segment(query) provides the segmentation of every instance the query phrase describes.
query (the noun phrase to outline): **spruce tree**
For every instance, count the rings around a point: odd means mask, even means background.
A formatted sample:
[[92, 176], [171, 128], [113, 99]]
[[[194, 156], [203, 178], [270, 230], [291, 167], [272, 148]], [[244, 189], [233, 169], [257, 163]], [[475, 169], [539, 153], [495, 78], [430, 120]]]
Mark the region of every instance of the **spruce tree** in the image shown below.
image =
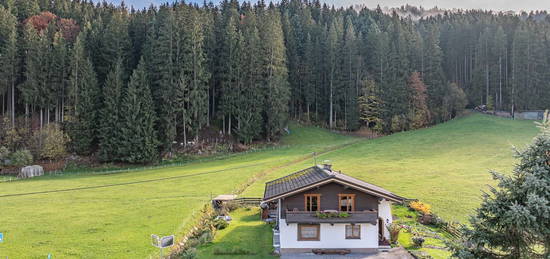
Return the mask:
[[103, 107], [100, 112], [99, 147], [99, 159], [103, 161], [114, 161], [119, 160], [120, 153], [119, 149], [121, 144], [120, 117], [121, 113], [120, 109], [121, 93], [123, 87], [122, 70], [122, 61], [120, 58], [111, 69], [111, 71], [107, 76], [103, 90]]
[[207, 70], [207, 66], [204, 48], [204, 36], [202, 30], [202, 22], [198, 12], [192, 8], [184, 24], [185, 45], [183, 58], [184, 62], [183, 71], [189, 80], [189, 105], [188, 109], [191, 121], [191, 126], [194, 131], [195, 137], [198, 138], [199, 130], [208, 122], [208, 81], [211, 75]]
[[516, 156], [519, 161], [513, 171], [512, 175], [506, 175], [495, 172], [491, 172], [498, 184], [497, 188], [490, 187], [490, 193], [485, 193], [482, 197], [482, 203], [470, 220], [471, 228], [465, 227], [460, 242], [453, 242], [451, 246], [454, 256], [461, 258], [548, 258], [550, 252], [550, 119], [547, 110], [544, 122], [540, 124], [541, 132], [526, 149], [516, 151]]
[[279, 12], [271, 5], [264, 16], [261, 30], [262, 54], [263, 61], [261, 66], [264, 79], [263, 84], [265, 88], [264, 94], [265, 98], [265, 131], [267, 140], [270, 140], [280, 134], [286, 125], [288, 118], [288, 104], [290, 97], [290, 91], [288, 83], [288, 73], [286, 65], [286, 54], [284, 42], [284, 37], [281, 25], [281, 20]]
[[178, 76], [185, 60], [178, 56], [178, 49], [182, 50], [183, 35], [178, 35], [178, 29], [174, 12], [171, 7], [166, 6], [162, 6], [159, 11], [153, 22], [153, 26], [149, 29], [145, 56], [149, 67], [149, 75], [152, 85], [152, 89], [155, 89], [153, 97], [157, 104], [157, 113], [159, 117], [158, 125], [160, 142], [164, 151], [170, 151], [177, 134], [176, 111], [177, 102], [175, 98]]
[[86, 32], [81, 32], [78, 36], [73, 48], [72, 57], [70, 64], [69, 93], [69, 106], [73, 108], [69, 112], [70, 122], [68, 127], [73, 149], [80, 154], [89, 154], [93, 152], [98, 140], [99, 128], [100, 122], [99, 118], [100, 110], [100, 99], [101, 95], [96, 76], [92, 63], [85, 53], [85, 48]]
[[157, 119], [153, 104], [150, 87], [150, 83], [148, 79], [144, 60], [142, 59], [133, 73], [128, 84], [121, 102], [119, 126], [121, 131], [119, 151], [120, 153], [120, 160], [132, 163], [145, 163], [153, 161], [158, 155], [157, 147], [158, 142], [154, 126]]
[[239, 93], [240, 97], [240, 101], [236, 103], [237, 109], [237, 135], [241, 141], [248, 144], [261, 135], [263, 122], [262, 114], [264, 102], [261, 85], [261, 73], [260, 66], [261, 62], [260, 55], [260, 43], [256, 13], [249, 7], [245, 12], [245, 19], [242, 25], [243, 42], [242, 57], [243, 82]]
[[382, 104], [378, 96], [378, 90], [374, 81], [372, 80], [363, 80], [360, 82], [361, 86], [361, 93], [358, 98], [359, 114], [359, 118], [363, 125], [376, 131], [381, 132], [383, 129], [383, 122], [381, 116], [381, 112]]
[[4, 104], [5, 96], [7, 96], [7, 107], [13, 128], [15, 122], [15, 85], [17, 77], [18, 66], [17, 61], [17, 49], [16, 45], [17, 29], [17, 21], [15, 16], [10, 13], [10, 10], [0, 6], [0, 94], [2, 98], [1, 104], [2, 106], [1, 111], [4, 112], [5, 106]]
[[79, 69], [81, 71], [76, 71], [73, 73], [78, 73], [80, 80], [76, 94], [79, 101], [75, 106], [75, 115], [73, 126], [71, 127], [72, 131], [70, 134], [71, 142], [74, 150], [79, 154], [87, 155], [94, 151], [94, 147], [97, 143], [98, 129], [99, 122], [98, 118], [99, 104], [99, 90], [97, 82], [96, 75], [90, 60], [86, 59]]

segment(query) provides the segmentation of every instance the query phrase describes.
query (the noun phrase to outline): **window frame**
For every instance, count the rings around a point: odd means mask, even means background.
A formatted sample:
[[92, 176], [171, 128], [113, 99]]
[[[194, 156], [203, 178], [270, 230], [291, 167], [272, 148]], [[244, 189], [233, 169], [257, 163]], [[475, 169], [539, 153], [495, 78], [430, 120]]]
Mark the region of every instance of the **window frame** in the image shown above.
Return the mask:
[[352, 210], [348, 210], [345, 212], [354, 212], [355, 210], [355, 201], [356, 194], [338, 194], [338, 210], [341, 211], [342, 203], [342, 198], [344, 197], [349, 198], [347, 197], [351, 198], [351, 205], [350, 203], [347, 207], [351, 209]]
[[[320, 224], [299, 224], [297, 225], [298, 229], [297, 234], [298, 235], [297, 240], [300, 241], [320, 241]], [[316, 229], [316, 237], [312, 238], [303, 238], [302, 235], [302, 227], [315, 227]]]
[[[345, 225], [345, 239], [361, 239], [361, 225], [359, 224], [348, 224], [350, 225]], [[358, 231], [357, 235], [354, 235], [354, 228], [358, 227]], [[348, 236], [348, 227], [351, 227], [351, 236]]]
[[[304, 211], [313, 212], [317, 211], [321, 211], [321, 194], [304, 194]], [[317, 210], [309, 210], [308, 207], [308, 198], [312, 198], [310, 197], [316, 197], [317, 199]]]

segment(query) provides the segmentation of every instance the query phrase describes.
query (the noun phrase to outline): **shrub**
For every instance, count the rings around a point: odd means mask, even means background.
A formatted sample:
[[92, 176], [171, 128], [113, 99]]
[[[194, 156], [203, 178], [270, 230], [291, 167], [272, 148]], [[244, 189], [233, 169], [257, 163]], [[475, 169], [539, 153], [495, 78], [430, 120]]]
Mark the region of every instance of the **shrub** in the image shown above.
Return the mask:
[[66, 145], [69, 141], [68, 137], [61, 129], [57, 124], [49, 124], [41, 130], [35, 132], [33, 138], [33, 142], [34, 150], [35, 154], [39, 156], [43, 159], [56, 159], [61, 158], [66, 155]]
[[431, 210], [431, 206], [422, 202], [416, 201], [414, 201], [409, 204], [409, 207], [416, 211], [422, 213], [420, 214], [428, 215], [432, 213]]
[[181, 258], [184, 259], [193, 259], [197, 258], [197, 253], [196, 248], [192, 248], [194, 247], [187, 249], [181, 254]]
[[33, 157], [30, 151], [26, 150], [19, 150], [9, 155], [8, 161], [9, 160], [10, 161], [9, 165], [16, 166], [24, 166], [32, 164], [33, 160]]
[[423, 237], [419, 236], [414, 236], [412, 239], [413, 242], [415, 246], [419, 247], [423, 247], [422, 246], [425, 240]]
[[187, 243], [185, 243], [187, 247], [192, 248], [196, 247], [200, 245], [200, 241], [196, 238], [190, 238], [185, 242]]
[[216, 255], [250, 255], [255, 254], [255, 253], [247, 249], [239, 247], [234, 247], [232, 248], [215, 248], [213, 253]]
[[230, 212], [235, 210], [240, 207], [240, 204], [234, 201], [229, 201], [224, 204], [225, 209]]
[[211, 242], [213, 238], [212, 232], [208, 231], [209, 232], [204, 232], [198, 239], [200, 245], [206, 244]]
[[2, 166], [6, 164], [9, 154], [10, 155], [9, 151], [6, 147], [2, 146], [0, 146], [0, 166]]
[[219, 230], [224, 229], [230, 224], [225, 220], [223, 219], [216, 219], [214, 222], [214, 227]]
[[400, 232], [403, 227], [401, 225], [394, 223], [393, 223], [389, 225], [388, 224], [387, 228], [390, 234], [390, 242], [393, 244], [397, 243], [397, 242], [399, 235]]

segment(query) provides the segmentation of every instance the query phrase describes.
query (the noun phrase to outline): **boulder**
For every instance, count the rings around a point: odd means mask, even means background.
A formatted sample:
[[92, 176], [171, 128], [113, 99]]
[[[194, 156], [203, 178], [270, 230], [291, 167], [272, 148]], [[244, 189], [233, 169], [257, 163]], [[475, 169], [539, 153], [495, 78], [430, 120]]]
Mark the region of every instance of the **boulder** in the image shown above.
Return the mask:
[[42, 166], [38, 165], [34, 165], [32, 166], [28, 166], [21, 168], [21, 170], [18, 176], [18, 178], [22, 179], [31, 178], [38, 176], [42, 176], [44, 174], [44, 170]]

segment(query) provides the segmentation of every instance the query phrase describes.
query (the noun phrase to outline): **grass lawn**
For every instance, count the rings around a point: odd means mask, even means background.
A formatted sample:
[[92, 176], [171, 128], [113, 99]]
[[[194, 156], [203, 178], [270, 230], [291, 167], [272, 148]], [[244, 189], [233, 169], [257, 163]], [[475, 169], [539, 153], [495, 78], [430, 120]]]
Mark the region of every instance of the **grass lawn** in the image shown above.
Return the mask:
[[[431, 128], [401, 133], [368, 141], [360, 142], [344, 148], [318, 157], [317, 161], [331, 160], [334, 169], [385, 188], [395, 193], [406, 197], [419, 199], [432, 205], [433, 211], [447, 220], [466, 221], [468, 216], [480, 202], [481, 190], [486, 188], [486, 184], [494, 183], [488, 171], [510, 172], [514, 164], [512, 146], [524, 147], [539, 132], [532, 121], [517, 121], [480, 114], [474, 114], [469, 116], [444, 123]], [[248, 196], [262, 196], [265, 182], [285, 175], [311, 165], [311, 161], [306, 161], [268, 175], [244, 192]]]
[[[230, 213], [232, 220], [227, 228], [217, 232], [215, 237], [212, 243], [200, 247], [197, 254], [200, 259], [242, 258], [247, 259], [258, 259], [279, 258], [271, 255], [273, 250], [272, 243], [272, 226], [260, 220], [260, 212], [259, 208], [240, 208]], [[236, 249], [246, 251], [246, 254], [227, 254], [227, 251], [235, 251]]]
[[[141, 170], [113, 174], [97, 173], [70, 173], [63, 175], [48, 176], [27, 180], [0, 183], [0, 232], [4, 233], [4, 242], [0, 244], [0, 258], [44, 258], [50, 253], [56, 258], [143, 258], [157, 255], [158, 250], [150, 245], [150, 234], [163, 235], [178, 234], [211, 197], [220, 194], [231, 193], [253, 176], [296, 160], [305, 159], [314, 151], [319, 152], [333, 145], [339, 145], [356, 139], [344, 136], [337, 136], [325, 130], [313, 127], [293, 128], [292, 131], [303, 136], [300, 143], [294, 144], [292, 140], [285, 140], [285, 144], [277, 148], [262, 150], [215, 160], [190, 163], [183, 166]], [[120, 184], [115, 186], [74, 191], [21, 196], [1, 197], [5, 195], [95, 186], [111, 185]], [[312, 141], [324, 136], [331, 141], [321, 142]], [[311, 141], [306, 140], [311, 131]]]
[[[49, 252], [56, 258], [142, 258], [157, 254], [158, 250], [150, 245], [150, 234], [168, 235], [180, 233], [212, 195], [230, 193], [260, 176], [245, 192], [242, 196], [262, 197], [265, 181], [273, 179], [312, 165], [311, 153], [352, 142], [357, 143], [318, 156], [317, 161], [332, 160], [335, 169], [384, 187], [403, 196], [420, 199], [433, 205], [433, 210], [446, 219], [463, 220], [479, 203], [480, 188], [491, 181], [488, 169], [509, 170], [513, 164], [511, 144], [524, 145], [537, 133], [532, 121], [516, 121], [480, 115], [473, 115], [428, 129], [397, 134], [373, 140], [365, 140], [333, 134], [323, 129], [291, 125], [291, 135], [284, 138], [279, 147], [230, 156], [220, 159], [191, 162], [186, 165], [143, 170], [137, 169], [128, 172], [112, 174], [100, 173], [80, 173], [41, 177], [35, 179], [0, 183], [0, 232], [4, 233], [4, 243], [0, 243], [0, 258], [45, 258]], [[116, 185], [74, 191], [18, 196], [1, 197], [6, 195], [99, 186]]]

